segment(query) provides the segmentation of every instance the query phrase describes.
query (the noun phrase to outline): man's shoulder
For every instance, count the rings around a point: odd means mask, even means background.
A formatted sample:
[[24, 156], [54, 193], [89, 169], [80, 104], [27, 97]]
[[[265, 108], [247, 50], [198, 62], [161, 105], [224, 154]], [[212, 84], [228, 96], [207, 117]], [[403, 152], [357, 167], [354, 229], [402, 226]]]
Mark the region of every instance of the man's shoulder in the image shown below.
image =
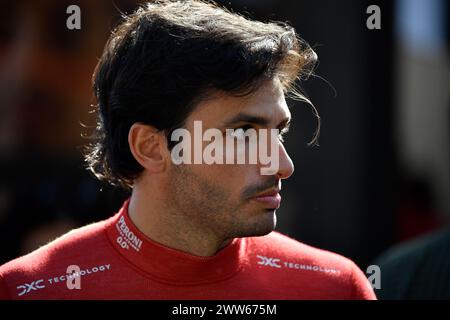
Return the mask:
[[51, 272], [81, 261], [85, 261], [96, 255], [108, 246], [108, 242], [104, 230], [105, 225], [108, 220], [97, 222], [72, 230], [32, 252], [17, 258], [6, 263], [0, 267], [0, 277], [7, 281], [7, 280], [32, 278], [37, 275]]
[[305, 293], [304, 297], [315, 299], [377, 299], [365, 275], [353, 261], [339, 254], [305, 244], [278, 232], [273, 232], [268, 235], [261, 237], [251, 237], [248, 242], [248, 255], [256, 266], [257, 270], [262, 270], [269, 272], [272, 276], [279, 275], [281, 280], [287, 280], [290, 286], [294, 283], [300, 283], [299, 294]]
[[352, 260], [342, 255], [329, 251], [317, 248], [299, 241], [279, 232], [274, 231], [268, 235], [261, 237], [255, 237], [251, 238], [251, 250], [261, 257], [264, 257], [273, 261], [278, 261], [278, 264], [283, 264], [284, 267], [300, 269], [307, 269], [342, 274], [351, 274], [357, 266]]

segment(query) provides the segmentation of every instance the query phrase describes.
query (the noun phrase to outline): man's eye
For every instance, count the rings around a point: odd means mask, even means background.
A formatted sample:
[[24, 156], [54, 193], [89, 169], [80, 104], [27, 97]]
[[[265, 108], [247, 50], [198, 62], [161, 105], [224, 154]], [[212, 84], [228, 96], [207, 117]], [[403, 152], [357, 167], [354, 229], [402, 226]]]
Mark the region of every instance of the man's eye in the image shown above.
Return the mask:
[[286, 134], [287, 134], [289, 130], [287, 129], [282, 129], [281, 131], [280, 129], [278, 136], [280, 141], [283, 142], [284, 142], [286, 138]]
[[253, 126], [249, 125], [244, 125], [235, 129], [236, 130], [244, 130], [242, 131], [247, 132], [247, 130], [252, 129], [254, 129]]
[[251, 125], [245, 125], [234, 129], [232, 133], [232, 135], [239, 139], [243, 139], [247, 136], [249, 136], [257, 132], [256, 131]]

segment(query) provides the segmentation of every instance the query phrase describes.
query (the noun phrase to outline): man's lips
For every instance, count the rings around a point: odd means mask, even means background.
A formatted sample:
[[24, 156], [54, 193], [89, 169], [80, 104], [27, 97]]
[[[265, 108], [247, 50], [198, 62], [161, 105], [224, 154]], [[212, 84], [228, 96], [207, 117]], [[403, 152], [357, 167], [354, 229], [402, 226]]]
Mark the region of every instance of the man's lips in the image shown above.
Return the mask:
[[274, 190], [267, 191], [256, 196], [251, 198], [251, 199], [256, 201], [262, 204], [267, 208], [272, 209], [277, 209], [280, 207], [281, 201], [281, 197], [279, 193], [280, 189], [272, 189]]

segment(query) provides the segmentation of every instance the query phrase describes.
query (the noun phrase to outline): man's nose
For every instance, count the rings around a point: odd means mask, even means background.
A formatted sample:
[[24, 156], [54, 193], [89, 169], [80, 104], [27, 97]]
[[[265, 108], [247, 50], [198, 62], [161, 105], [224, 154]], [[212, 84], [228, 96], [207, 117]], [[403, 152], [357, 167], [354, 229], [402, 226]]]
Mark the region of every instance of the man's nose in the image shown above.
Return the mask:
[[294, 171], [294, 167], [293, 163], [286, 150], [283, 144], [280, 141], [279, 146], [279, 169], [277, 173], [278, 177], [281, 179], [286, 179], [290, 177], [293, 173]]

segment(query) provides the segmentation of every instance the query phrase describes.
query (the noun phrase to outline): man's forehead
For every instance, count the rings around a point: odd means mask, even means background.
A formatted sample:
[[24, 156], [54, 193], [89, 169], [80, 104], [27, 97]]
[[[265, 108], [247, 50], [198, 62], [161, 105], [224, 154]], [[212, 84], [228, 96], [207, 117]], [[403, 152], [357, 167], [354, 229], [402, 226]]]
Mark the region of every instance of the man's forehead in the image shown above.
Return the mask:
[[[235, 96], [221, 92], [219, 92], [200, 102], [187, 121], [201, 120], [212, 125], [215, 123], [218, 125], [230, 122], [234, 119], [238, 119], [241, 115], [258, 117], [267, 120], [269, 125], [274, 124], [291, 117], [281, 85], [275, 81], [265, 83], [261, 87], [250, 95], [242, 96]], [[246, 117], [241, 117], [243, 119]]]

